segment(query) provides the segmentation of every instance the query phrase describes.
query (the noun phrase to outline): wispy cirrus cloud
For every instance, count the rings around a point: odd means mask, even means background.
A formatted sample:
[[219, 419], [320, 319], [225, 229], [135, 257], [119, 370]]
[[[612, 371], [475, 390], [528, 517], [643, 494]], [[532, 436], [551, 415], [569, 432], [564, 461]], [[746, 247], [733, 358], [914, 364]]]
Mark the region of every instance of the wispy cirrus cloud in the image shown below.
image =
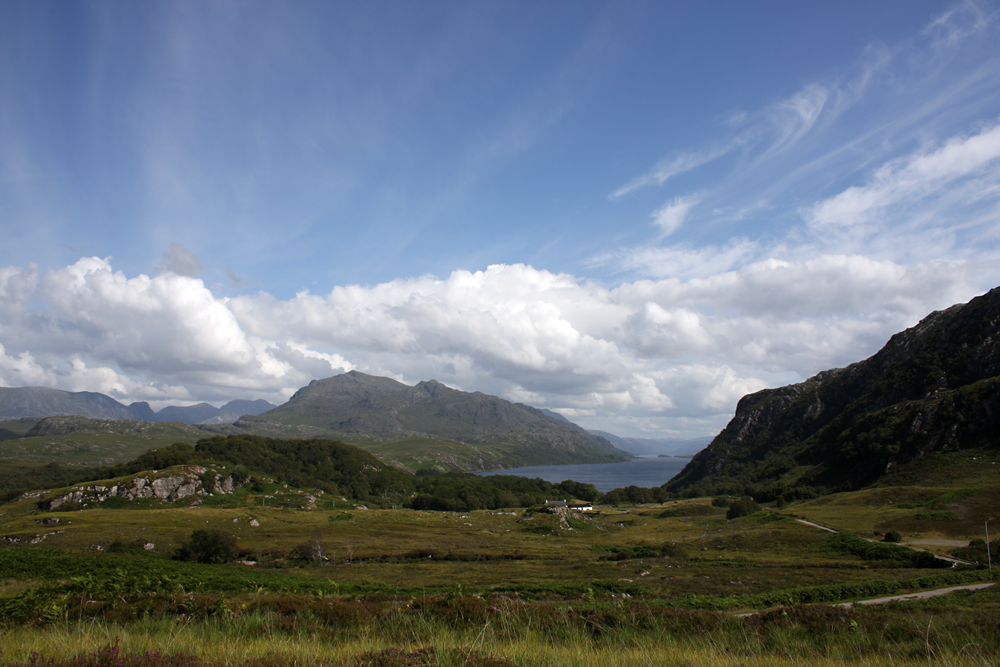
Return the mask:
[[953, 137], [940, 146], [892, 160], [880, 166], [866, 184], [850, 187], [835, 196], [812, 205], [803, 212], [808, 223], [817, 229], [866, 227], [871, 223], [883, 220], [893, 208], [897, 217], [907, 211], [912, 216], [913, 209], [924, 209], [930, 201], [940, 204], [953, 198], [946, 196], [965, 184], [971, 184], [973, 201], [996, 197], [1000, 179], [1000, 124], [993, 124], [972, 135]]
[[611, 199], [622, 197], [644, 187], [661, 185], [671, 178], [698, 168], [722, 157], [739, 147], [740, 141], [732, 141], [720, 146], [687, 152], [679, 152], [666, 158], [653, 167], [650, 171], [634, 179], [616, 190], [610, 195]]
[[699, 202], [698, 198], [693, 196], [677, 197], [652, 213], [654, 223], [659, 230], [659, 237], [664, 238], [676, 232], [684, 223], [689, 213]]
[[[696, 194], [676, 189], [670, 202], [651, 212], [658, 229], [648, 242], [601, 253], [592, 260], [595, 265], [613, 265], [620, 271], [653, 277], [704, 275], [714, 269], [727, 270], [772, 257], [781, 259], [857, 253], [903, 262], [950, 258], [984, 262], [999, 248], [995, 220], [1000, 211], [1000, 129], [996, 115], [1000, 101], [1000, 56], [992, 46], [1000, 36], [997, 13], [976, 2], [963, 2], [934, 18], [921, 33], [897, 45], [871, 44], [842, 74], [804, 84], [796, 93], [754, 111], [728, 115], [719, 126], [720, 137], [704, 147], [679, 152], [614, 192], [617, 198], [648, 186], [666, 186], [669, 178], [733, 152], [739, 158], [711, 165], [712, 173], [696, 185]], [[698, 229], [682, 226], [696, 198], [699, 209]], [[731, 240], [720, 243], [721, 230], [730, 230]]]

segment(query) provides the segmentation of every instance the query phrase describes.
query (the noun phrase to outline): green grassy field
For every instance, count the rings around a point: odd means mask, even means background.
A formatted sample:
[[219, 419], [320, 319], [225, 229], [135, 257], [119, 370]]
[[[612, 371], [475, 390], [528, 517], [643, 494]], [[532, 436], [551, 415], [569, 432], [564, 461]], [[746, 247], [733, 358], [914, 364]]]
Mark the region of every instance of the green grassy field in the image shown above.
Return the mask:
[[107, 432], [85, 432], [25, 437], [0, 441], [0, 459], [48, 462], [70, 465], [105, 466], [130, 461], [148, 450], [167, 446], [176, 442], [194, 443], [210, 434], [191, 426], [177, 422], [150, 423], [146, 422], [125, 422], [132, 424], [143, 424], [142, 430], [134, 432], [111, 433]]
[[923, 547], [938, 553], [947, 552], [949, 545], [932, 542], [967, 542], [971, 539], [985, 537], [984, 522], [997, 518], [1000, 501], [1000, 453], [996, 450], [967, 450], [934, 453], [890, 476], [877, 486], [856, 492], [835, 494], [789, 506], [789, 512], [810, 521], [839, 530], [876, 538], [891, 530], [899, 530], [907, 542], [920, 542]]
[[[835, 603], [1000, 579], [1000, 569], [921, 567], [903, 557], [868, 560], [843, 546], [845, 538], [794, 520], [799, 516], [862, 538], [877, 539], [874, 533], [900, 529], [906, 541], [946, 538], [960, 544], [982, 537], [982, 521], [995, 518], [998, 497], [994, 466], [967, 452], [901, 472], [894, 484], [797, 503], [731, 520], [707, 498], [672, 500], [658, 506], [612, 507], [561, 517], [536, 508], [462, 512], [368, 509], [338, 496], [271, 483], [208, 497], [198, 507], [150, 500], [96, 504], [73, 511], [41, 511], [38, 496], [0, 505], [0, 665], [140, 664], [146, 651], [159, 651], [179, 665], [481, 665], [493, 667], [559, 665], [994, 665], [1000, 660], [1000, 587], [872, 608], [837, 608]], [[206, 565], [169, 558], [197, 530], [222, 530], [235, 536], [241, 564]], [[304, 556], [317, 545], [325, 558]]]

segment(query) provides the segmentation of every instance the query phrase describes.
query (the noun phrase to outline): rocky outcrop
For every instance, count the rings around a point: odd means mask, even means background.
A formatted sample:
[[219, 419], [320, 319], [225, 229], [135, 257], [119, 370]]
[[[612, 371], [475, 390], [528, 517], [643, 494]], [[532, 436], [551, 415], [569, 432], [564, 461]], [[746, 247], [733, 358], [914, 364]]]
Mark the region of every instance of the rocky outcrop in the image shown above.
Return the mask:
[[167, 502], [175, 502], [194, 496], [201, 497], [211, 494], [229, 494], [239, 487], [231, 475], [212, 474], [208, 469], [198, 466], [192, 466], [177, 474], [158, 477], [146, 476], [134, 476], [128, 483], [113, 485], [93, 485], [76, 487], [68, 492], [41, 502], [42, 509], [55, 510], [70, 503], [80, 504], [97, 502], [101, 503], [111, 498], [123, 498], [130, 501], [141, 499], [156, 499]]

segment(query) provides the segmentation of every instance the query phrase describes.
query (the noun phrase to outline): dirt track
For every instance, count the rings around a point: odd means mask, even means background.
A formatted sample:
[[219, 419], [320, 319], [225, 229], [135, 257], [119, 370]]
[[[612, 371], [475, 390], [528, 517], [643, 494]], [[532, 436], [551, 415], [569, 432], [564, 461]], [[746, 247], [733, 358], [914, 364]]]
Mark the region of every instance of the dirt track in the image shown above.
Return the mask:
[[926, 599], [962, 590], [978, 590], [988, 588], [994, 586], [994, 583], [979, 584], [951, 587], [926, 591], [922, 591], [910, 594], [885, 597], [854, 602], [852, 603], [842, 603], [834, 606], [850, 608], [855, 605], [862, 605], [866, 606], [882, 604], [895, 601]]

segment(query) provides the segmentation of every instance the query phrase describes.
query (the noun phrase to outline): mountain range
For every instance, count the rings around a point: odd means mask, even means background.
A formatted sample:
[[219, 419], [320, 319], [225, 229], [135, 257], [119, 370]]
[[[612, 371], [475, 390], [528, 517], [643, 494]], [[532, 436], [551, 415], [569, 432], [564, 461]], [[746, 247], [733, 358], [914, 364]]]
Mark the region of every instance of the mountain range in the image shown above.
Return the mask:
[[[594, 435], [563, 418], [551, 416], [537, 409], [478, 392], [462, 392], [430, 379], [413, 387], [388, 378], [353, 371], [314, 382], [296, 392], [287, 403], [276, 407], [265, 401], [233, 401], [218, 409], [206, 403], [186, 407], [170, 406], [154, 414], [147, 402], [124, 405], [104, 395], [91, 392], [70, 392], [38, 387], [0, 389], [0, 440], [10, 441], [8, 456], [43, 458], [52, 456], [42, 452], [43, 444], [31, 445], [35, 437], [70, 439], [151, 432], [143, 423], [171, 421], [197, 425], [198, 431], [182, 436], [191, 442], [215, 434], [234, 435], [249, 434], [280, 438], [330, 438], [358, 445], [396, 465], [417, 469], [428, 467], [440, 469], [489, 470], [528, 465], [625, 461], [630, 455], [599, 435]], [[105, 446], [100, 458], [108, 458]]]
[[121, 419], [154, 422], [176, 421], [189, 424], [206, 423], [231, 423], [244, 415], [254, 415], [276, 407], [266, 400], [233, 400], [218, 408], [206, 403], [189, 406], [168, 406], [155, 413], [147, 402], [133, 402], [127, 406], [103, 394], [94, 392], [70, 392], [44, 387], [0, 387], [0, 421], [45, 417], [61, 415], [77, 415], [98, 419]]
[[686, 495], [745, 494], [763, 498], [851, 490], [876, 483], [893, 469], [940, 450], [967, 448], [995, 448], [1000, 446], [1000, 287], [967, 303], [932, 313], [915, 326], [893, 336], [876, 355], [844, 368], [825, 371], [801, 383], [747, 395], [739, 401], [734, 417], [720, 434], [664, 487], [669, 491]]

